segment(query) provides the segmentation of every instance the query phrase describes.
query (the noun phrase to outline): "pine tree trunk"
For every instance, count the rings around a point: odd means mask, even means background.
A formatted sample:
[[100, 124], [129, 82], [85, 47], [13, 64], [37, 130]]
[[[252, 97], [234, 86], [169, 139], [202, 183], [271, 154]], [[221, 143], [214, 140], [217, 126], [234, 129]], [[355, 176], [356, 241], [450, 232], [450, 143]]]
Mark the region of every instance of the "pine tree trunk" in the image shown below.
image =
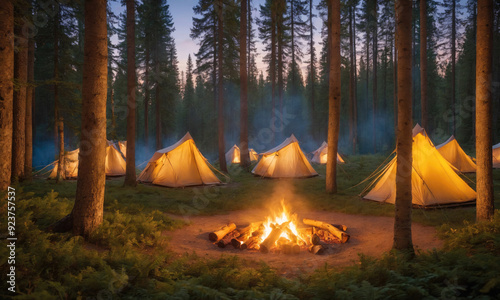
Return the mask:
[[456, 80], [456, 0], [452, 0], [452, 29], [451, 44], [452, 42], [451, 49], [451, 77], [452, 82], [451, 86], [452, 92], [451, 90], [452, 105], [453, 125], [452, 129], [453, 135], [457, 136], [456, 135], [456, 93], [455, 95], [456, 87], [455, 88]]
[[33, 102], [34, 84], [34, 56], [35, 44], [33, 38], [30, 38], [28, 44], [28, 69], [27, 74], [28, 84], [26, 98], [26, 102], [25, 137], [26, 140], [25, 145], [25, 160], [24, 173], [25, 179], [32, 179], [32, 171], [33, 139], [32, 131], [33, 127], [33, 113], [32, 106]]
[[411, 21], [412, 17], [412, 0], [396, 0], [396, 41], [398, 66], [397, 70], [398, 78], [398, 106], [397, 155], [396, 192], [395, 209], [394, 238], [393, 249], [411, 253], [413, 252], [411, 224], [412, 194], [411, 176], [412, 172], [412, 89], [411, 85], [412, 79], [412, 25]]
[[[310, 76], [311, 76], [310, 80], [311, 94], [310, 93], [311, 101], [311, 107], [312, 113], [311, 115], [314, 121], [315, 115], [315, 81], [314, 54], [314, 44], [313, 19], [313, 14], [312, 10], [313, 6], [313, 0], [309, 0], [309, 31], [310, 37], [309, 35], [310, 41]], [[315, 129], [313, 133], [314, 134], [316, 134]]]
[[377, 69], [378, 47], [378, 35], [377, 28], [378, 30], [377, 21], [377, 8], [378, 10], [377, 0], [375, 0], [373, 5], [374, 9], [373, 16], [373, 43], [372, 47], [373, 69], [373, 105], [372, 109], [373, 143], [373, 150], [375, 154], [377, 151], [377, 103], [378, 99], [377, 90]]
[[135, 0], [127, 0], [126, 4], [127, 18], [126, 22], [127, 34], [126, 40], [127, 44], [127, 104], [128, 111], [127, 118], [127, 140], [126, 151], [127, 155], [126, 160], [126, 171], [124, 183], [127, 186], [136, 186], [135, 155], [136, 122], [136, 86], [135, 41]]
[[429, 131], [427, 124], [427, 21], [426, 0], [420, 0], [420, 68], [421, 90], [421, 117], [422, 127]]
[[352, 4], [349, 8], [349, 41], [350, 63], [349, 98], [349, 139], [351, 143], [352, 147], [352, 153], [355, 154], [354, 130], [354, 71], [354, 51], [353, 22], [352, 18], [353, 14], [352, 9]]
[[[15, 34], [19, 43], [18, 46], [18, 50], [14, 55], [14, 77], [17, 82], [19, 88], [14, 90], [13, 107], [13, 131], [12, 154], [12, 182], [16, 182], [24, 176], [25, 148], [25, 128], [26, 106], [26, 94], [27, 72], [28, 50], [28, 41], [22, 31], [22, 24], [16, 25], [15, 28]], [[24, 15], [20, 8], [16, 7], [15, 8], [16, 19], [20, 20]]]
[[354, 113], [353, 123], [354, 127], [353, 128], [354, 133], [353, 136], [353, 144], [354, 154], [357, 150], [357, 140], [358, 142], [357, 133], [357, 120], [358, 116], [357, 107], [357, 79], [358, 81], [357, 72], [357, 60], [356, 37], [356, 5], [353, 8], [352, 22], [353, 32], [353, 71], [354, 69], [353, 76], [354, 76], [353, 83], [354, 87], [353, 88], [353, 115]]
[[217, 4], [218, 26], [218, 48], [218, 91], [218, 148], [220, 167], [222, 171], [227, 173], [227, 168], [225, 158], [225, 135], [224, 128], [224, 92], [223, 61], [222, 59], [223, 55], [223, 0], [218, 0]]
[[397, 46], [395, 42], [394, 44], [393, 65], [393, 102], [394, 122], [394, 133], [397, 134], [398, 122], [398, 92], [397, 94], [398, 88], [398, 76], [397, 72], [398, 64], [397, 60], [398, 56], [397, 51]]
[[11, 1], [2, 1], [0, 5], [0, 67], [0, 99], [3, 99], [0, 103], [0, 191], [7, 190], [11, 180], [12, 148], [13, 118], [13, 98], [14, 58], [14, 45], [13, 41], [14, 31], [14, 9]]
[[476, 187], [477, 191], [476, 216], [477, 221], [488, 220], [492, 219], [494, 215], [494, 202], [492, 168], [492, 89], [492, 44], [493, 12], [493, 4], [491, 0], [478, 0], [477, 7], [477, 28], [476, 61], [476, 146], [477, 180]]
[[106, 0], [86, 0], [85, 5], [85, 27], [84, 50], [84, 63], [82, 89], [82, 133], [80, 141], [79, 166], [75, 204], [71, 215], [74, 235], [88, 236], [103, 222], [103, 212], [105, 181], [105, 151], [107, 143], [106, 138], [106, 105], [107, 83], [107, 61], [108, 57], [107, 38]]
[[271, 120], [272, 124], [271, 125], [273, 132], [273, 137], [272, 141], [274, 144], [275, 131], [276, 133], [275, 126], [275, 102], [276, 80], [276, 43], [277, 45], [276, 38], [276, 10], [274, 4], [271, 9], [271, 48], [270, 69], [271, 91]]
[[329, 34], [331, 37], [330, 55], [331, 59], [329, 69], [329, 108], [328, 131], [328, 148], [327, 157], [326, 180], [326, 191], [329, 193], [337, 193], [337, 185], [336, 178], [338, 143], [339, 138], [340, 120], [341, 82], [341, 65], [340, 42], [341, 19], [340, 18], [340, 0], [329, 0], [329, 14], [331, 18], [331, 23], [329, 29]]
[[278, 66], [277, 72], [278, 82], [278, 90], [279, 108], [280, 118], [279, 116], [280, 123], [280, 127], [276, 129], [275, 135], [280, 131], [280, 138], [282, 133], [283, 127], [283, 88], [284, 90], [283, 83], [283, 75], [284, 69], [283, 71], [284, 66], [283, 61], [283, 29], [283, 13], [280, 8], [278, 15], [277, 22], [277, 44]]
[[[156, 130], [156, 150], [158, 150], [162, 149], [162, 142], [161, 135], [162, 137], [161, 129], [162, 131], [161, 124], [161, 115], [160, 113], [161, 109], [160, 88], [160, 83], [156, 79], [155, 86], [155, 98], [156, 110], [155, 114]], [[156, 67], [156, 74], [159, 74], [159, 63], [157, 62], [155, 63]]]
[[240, 113], [240, 165], [244, 168], [248, 168], [250, 164], [250, 160], [248, 146], [248, 91], [247, 60], [246, 44], [247, 40], [247, 1], [243, 0], [241, 3], [240, 42]]
[[144, 138], [145, 146], [147, 149], [149, 141], [148, 136], [149, 136], [148, 131], [149, 131], [148, 126], [149, 119], [148, 118], [149, 103], [150, 99], [149, 80], [149, 62], [150, 58], [149, 49], [149, 45], [146, 45], [145, 54], [145, 65], [144, 86], [145, 93], [144, 100]]
[[54, 82], [54, 101], [55, 123], [55, 127], [57, 134], [57, 142], [56, 147], [58, 155], [57, 173], [56, 178], [56, 183], [65, 178], [64, 139], [64, 126], [62, 113], [60, 112], [59, 95], [58, 83], [59, 77], [59, 31], [60, 15], [61, 14], [57, 13], [54, 20], [54, 68], [53, 72]]

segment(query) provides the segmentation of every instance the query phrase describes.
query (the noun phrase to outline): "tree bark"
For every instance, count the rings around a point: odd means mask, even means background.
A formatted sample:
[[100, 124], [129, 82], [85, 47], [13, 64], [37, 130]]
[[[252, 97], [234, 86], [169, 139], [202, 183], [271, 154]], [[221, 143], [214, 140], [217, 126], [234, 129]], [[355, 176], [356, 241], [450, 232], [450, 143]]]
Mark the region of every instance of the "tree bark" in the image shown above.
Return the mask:
[[25, 160], [24, 173], [25, 179], [32, 179], [32, 170], [33, 138], [33, 112], [32, 107], [33, 103], [34, 83], [34, 54], [35, 46], [33, 38], [30, 38], [28, 44], [28, 67], [27, 76], [28, 82], [26, 98], [26, 103], [25, 136], [26, 140], [25, 145]]
[[83, 71], [82, 96], [82, 133], [80, 141], [79, 167], [75, 203], [72, 213], [73, 234], [87, 236], [103, 222], [103, 207], [104, 201], [105, 179], [106, 121], [107, 64], [108, 55], [107, 40], [106, 0], [86, 0], [85, 5], [84, 66]]
[[[160, 114], [161, 109], [160, 88], [160, 83], [158, 79], [156, 79], [155, 82], [155, 100], [156, 110], [155, 114], [156, 130], [156, 150], [158, 150], [162, 149], [162, 144], [161, 135], [162, 137], [161, 128], [161, 112]], [[158, 59], [159, 52], [158, 49], [156, 50], [155, 67], [156, 73], [155, 78], [159, 78], [158, 77], [160, 73], [160, 69]]]
[[373, 66], [373, 105], [372, 109], [373, 139], [373, 150], [375, 154], [377, 151], [377, 103], [378, 99], [377, 90], [377, 69], [378, 47], [378, 34], [377, 29], [378, 31], [377, 20], [377, 8], [378, 10], [377, 0], [372, 0], [374, 1], [373, 8], [374, 6], [373, 19], [373, 34], [372, 32], [373, 38], [372, 52]]
[[225, 152], [224, 111], [224, 92], [223, 61], [222, 59], [223, 55], [223, 33], [224, 35], [223, 26], [223, 0], [218, 0], [217, 4], [218, 26], [218, 48], [218, 91], [218, 148], [220, 167], [222, 171], [227, 173], [227, 168], [225, 158]]
[[328, 130], [328, 147], [326, 175], [326, 191], [329, 193], [337, 193], [337, 186], [336, 177], [338, 144], [340, 123], [341, 79], [341, 65], [340, 42], [340, 32], [341, 28], [340, 11], [340, 0], [329, 0], [329, 14], [331, 18], [331, 23], [329, 29], [329, 35], [331, 36], [330, 57], [331, 57], [329, 71], [329, 107]]
[[145, 92], [144, 101], [144, 140], [145, 146], [147, 149], [149, 143], [148, 138], [149, 134], [148, 133], [148, 113], [150, 97], [149, 84], [149, 61], [150, 57], [149, 50], [149, 46], [150, 45], [146, 44], [145, 55], [145, 63], [144, 88]]
[[[313, 30], [314, 28], [312, 18], [313, 20], [313, 15], [312, 11], [313, 5], [313, 0], [309, 0], [309, 21], [310, 55], [310, 86], [311, 92], [310, 97], [311, 97], [310, 101], [311, 101], [312, 118], [316, 117], [315, 116], [315, 73], [314, 62], [315, 64], [314, 57], [314, 39]], [[315, 129], [312, 135], [316, 134]]]
[[13, 99], [14, 59], [14, 10], [12, 1], [2, 1], [0, 5], [0, 67], [0, 100], [0, 166], [0, 190], [7, 190], [11, 180], [12, 150], [13, 116]]
[[248, 91], [247, 60], [246, 44], [247, 42], [247, 0], [241, 0], [240, 33], [240, 102], [240, 165], [244, 168], [248, 168], [250, 164], [250, 160], [248, 146]]
[[[26, 106], [26, 94], [27, 72], [28, 50], [28, 40], [23, 33], [21, 21], [19, 24], [15, 24], [14, 32], [17, 37], [18, 45], [18, 50], [14, 55], [14, 78], [18, 87], [14, 90], [13, 109], [12, 162], [12, 182], [16, 182], [24, 176], [25, 150], [25, 128]], [[15, 18], [19, 20], [24, 16], [24, 13], [20, 7], [15, 7]]]
[[126, 24], [127, 32], [126, 40], [127, 42], [127, 103], [128, 112], [127, 117], [127, 140], [126, 151], [127, 155], [126, 160], [126, 171], [124, 183], [127, 186], [136, 186], [135, 155], [136, 122], [136, 79], [135, 48], [135, 0], [127, 0], [126, 4], [127, 16]]
[[477, 191], [476, 216], [477, 221], [488, 220], [492, 219], [494, 215], [494, 202], [492, 168], [492, 97], [491, 93], [492, 79], [492, 44], [493, 12], [493, 4], [491, 0], [478, 0], [477, 9], [477, 28], [476, 61], [476, 148], [477, 180], [476, 187]]
[[451, 79], [452, 81], [451, 86], [452, 92], [451, 90], [452, 106], [452, 121], [453, 119], [452, 129], [453, 135], [457, 136], [456, 135], [456, 92], [455, 94], [456, 88], [456, 32], [456, 0], [452, 0], [452, 20], [451, 53]]
[[349, 137], [352, 147], [352, 152], [354, 155], [355, 151], [356, 144], [354, 140], [354, 79], [354, 45], [353, 26], [353, 22], [352, 18], [353, 14], [352, 10], [352, 4], [349, 8], [349, 44], [350, 60], [349, 95]]
[[426, 0], [420, 0], [420, 68], [421, 90], [421, 119], [422, 127], [428, 130], [427, 121], [427, 21]]
[[54, 82], [54, 107], [55, 117], [57, 142], [56, 147], [58, 155], [57, 173], [56, 178], [56, 183], [65, 178], [65, 174], [64, 143], [64, 126], [62, 113], [60, 112], [59, 95], [58, 83], [59, 77], [59, 33], [60, 13], [57, 13], [54, 20], [54, 68], [53, 72]]
[[393, 248], [400, 251], [412, 253], [413, 251], [411, 225], [412, 193], [411, 177], [412, 171], [412, 88], [411, 84], [412, 80], [412, 25], [411, 21], [412, 17], [412, 0], [397, 0], [395, 5], [396, 13], [396, 44], [398, 55], [398, 66], [397, 70], [398, 78], [398, 106], [397, 155], [396, 192], [395, 209], [394, 238]]

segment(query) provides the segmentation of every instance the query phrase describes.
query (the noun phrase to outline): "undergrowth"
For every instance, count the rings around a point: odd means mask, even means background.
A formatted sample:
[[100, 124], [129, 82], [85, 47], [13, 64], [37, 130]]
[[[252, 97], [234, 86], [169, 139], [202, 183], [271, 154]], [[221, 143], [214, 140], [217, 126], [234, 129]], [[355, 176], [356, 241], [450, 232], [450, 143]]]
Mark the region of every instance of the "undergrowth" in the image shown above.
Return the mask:
[[[47, 232], [47, 227], [70, 212], [73, 202], [52, 192], [40, 197], [18, 190], [16, 230], [18, 239], [16, 253], [17, 299], [271, 299], [424, 299], [441, 298], [445, 299], [464, 298], [485, 299], [497, 297], [500, 292], [500, 243], [500, 214], [497, 210], [493, 221], [477, 223], [465, 223], [459, 226], [441, 226], [440, 233], [446, 242], [444, 250], [420, 253], [411, 261], [396, 253], [388, 253], [380, 259], [361, 256], [357, 264], [341, 269], [325, 265], [311, 273], [301, 273], [292, 278], [286, 278], [264, 263], [247, 260], [234, 256], [222, 256], [218, 259], [205, 259], [189, 253], [179, 258], [170, 252], [167, 238], [161, 232], [184, 226], [182, 222], [173, 220], [158, 210], [132, 211], [120, 205], [119, 201], [110, 202], [106, 207], [104, 224], [86, 241], [70, 234], [58, 234]], [[0, 247], [0, 257], [7, 257], [7, 247]], [[1, 272], [6, 272], [6, 264], [2, 261]], [[6, 214], [6, 206], [2, 205], [0, 214]]]

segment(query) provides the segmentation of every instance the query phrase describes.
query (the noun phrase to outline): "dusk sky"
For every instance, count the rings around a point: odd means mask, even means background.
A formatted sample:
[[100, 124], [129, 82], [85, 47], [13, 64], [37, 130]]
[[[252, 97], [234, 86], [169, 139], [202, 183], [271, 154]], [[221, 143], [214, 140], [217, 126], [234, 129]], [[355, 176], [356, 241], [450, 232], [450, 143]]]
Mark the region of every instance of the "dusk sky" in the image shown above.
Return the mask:
[[[191, 54], [193, 61], [196, 59], [194, 55], [198, 49], [198, 40], [194, 40], [190, 38], [190, 32], [192, 25], [192, 19], [194, 15], [193, 8], [198, 2], [198, 0], [172, 0], [167, 2], [170, 7], [170, 11], [173, 17], [175, 29], [173, 36], [175, 40], [179, 63], [179, 70], [185, 72], [188, 55]], [[255, 30], [257, 45], [257, 47], [259, 54], [256, 60], [259, 71], [265, 71], [265, 66], [262, 61], [263, 55], [260, 55], [262, 45], [258, 37], [258, 32], [255, 22], [253, 25]], [[319, 30], [321, 29], [321, 21], [318, 16], [315, 18], [316, 34], [315, 41], [316, 50], [319, 54], [320, 48], [318, 44], [320, 40]], [[260, 4], [264, 4], [265, 0], [252, 0], [252, 6], [254, 22], [259, 15], [259, 10]], [[122, 12], [124, 12], [125, 7], [120, 4], [120, 1], [113, 1], [110, 3], [113, 10], [117, 15]], [[318, 15], [315, 8], [314, 10], [316, 15]], [[315, 0], [315, 6], [317, 4]]]

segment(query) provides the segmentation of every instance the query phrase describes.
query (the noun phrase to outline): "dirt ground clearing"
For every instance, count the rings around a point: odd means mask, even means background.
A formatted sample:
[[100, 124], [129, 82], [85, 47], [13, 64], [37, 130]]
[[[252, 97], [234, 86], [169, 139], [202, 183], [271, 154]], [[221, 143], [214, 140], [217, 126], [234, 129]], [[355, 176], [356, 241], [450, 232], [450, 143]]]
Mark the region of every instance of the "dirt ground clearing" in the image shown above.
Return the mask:
[[[350, 239], [347, 243], [330, 245], [326, 255], [313, 255], [305, 250], [297, 255], [288, 255], [271, 253], [263, 254], [257, 251], [244, 251], [235, 249], [231, 246], [222, 249], [211, 243], [208, 239], [208, 233], [226, 224], [233, 222], [239, 227], [245, 226], [252, 222], [265, 220], [265, 216], [269, 216], [269, 211], [262, 209], [251, 209], [253, 210], [234, 211], [229, 214], [208, 216], [198, 216], [188, 217], [191, 224], [181, 229], [166, 233], [171, 239], [172, 250], [179, 254], [195, 252], [200, 257], [217, 258], [223, 255], [237, 255], [243, 258], [257, 261], [261, 260], [280, 271], [282, 275], [293, 275], [303, 271], [309, 271], [321, 267], [326, 263], [330, 266], [337, 266], [342, 267], [354, 264], [358, 259], [358, 252], [373, 257], [380, 257], [385, 252], [391, 249], [392, 244], [394, 219], [390, 217], [351, 215], [333, 212], [309, 212], [299, 213], [300, 218], [309, 218], [335, 224], [342, 224], [347, 226]], [[414, 246], [416, 250], [429, 250], [441, 248], [443, 243], [436, 235], [435, 228], [413, 223], [412, 229]]]

